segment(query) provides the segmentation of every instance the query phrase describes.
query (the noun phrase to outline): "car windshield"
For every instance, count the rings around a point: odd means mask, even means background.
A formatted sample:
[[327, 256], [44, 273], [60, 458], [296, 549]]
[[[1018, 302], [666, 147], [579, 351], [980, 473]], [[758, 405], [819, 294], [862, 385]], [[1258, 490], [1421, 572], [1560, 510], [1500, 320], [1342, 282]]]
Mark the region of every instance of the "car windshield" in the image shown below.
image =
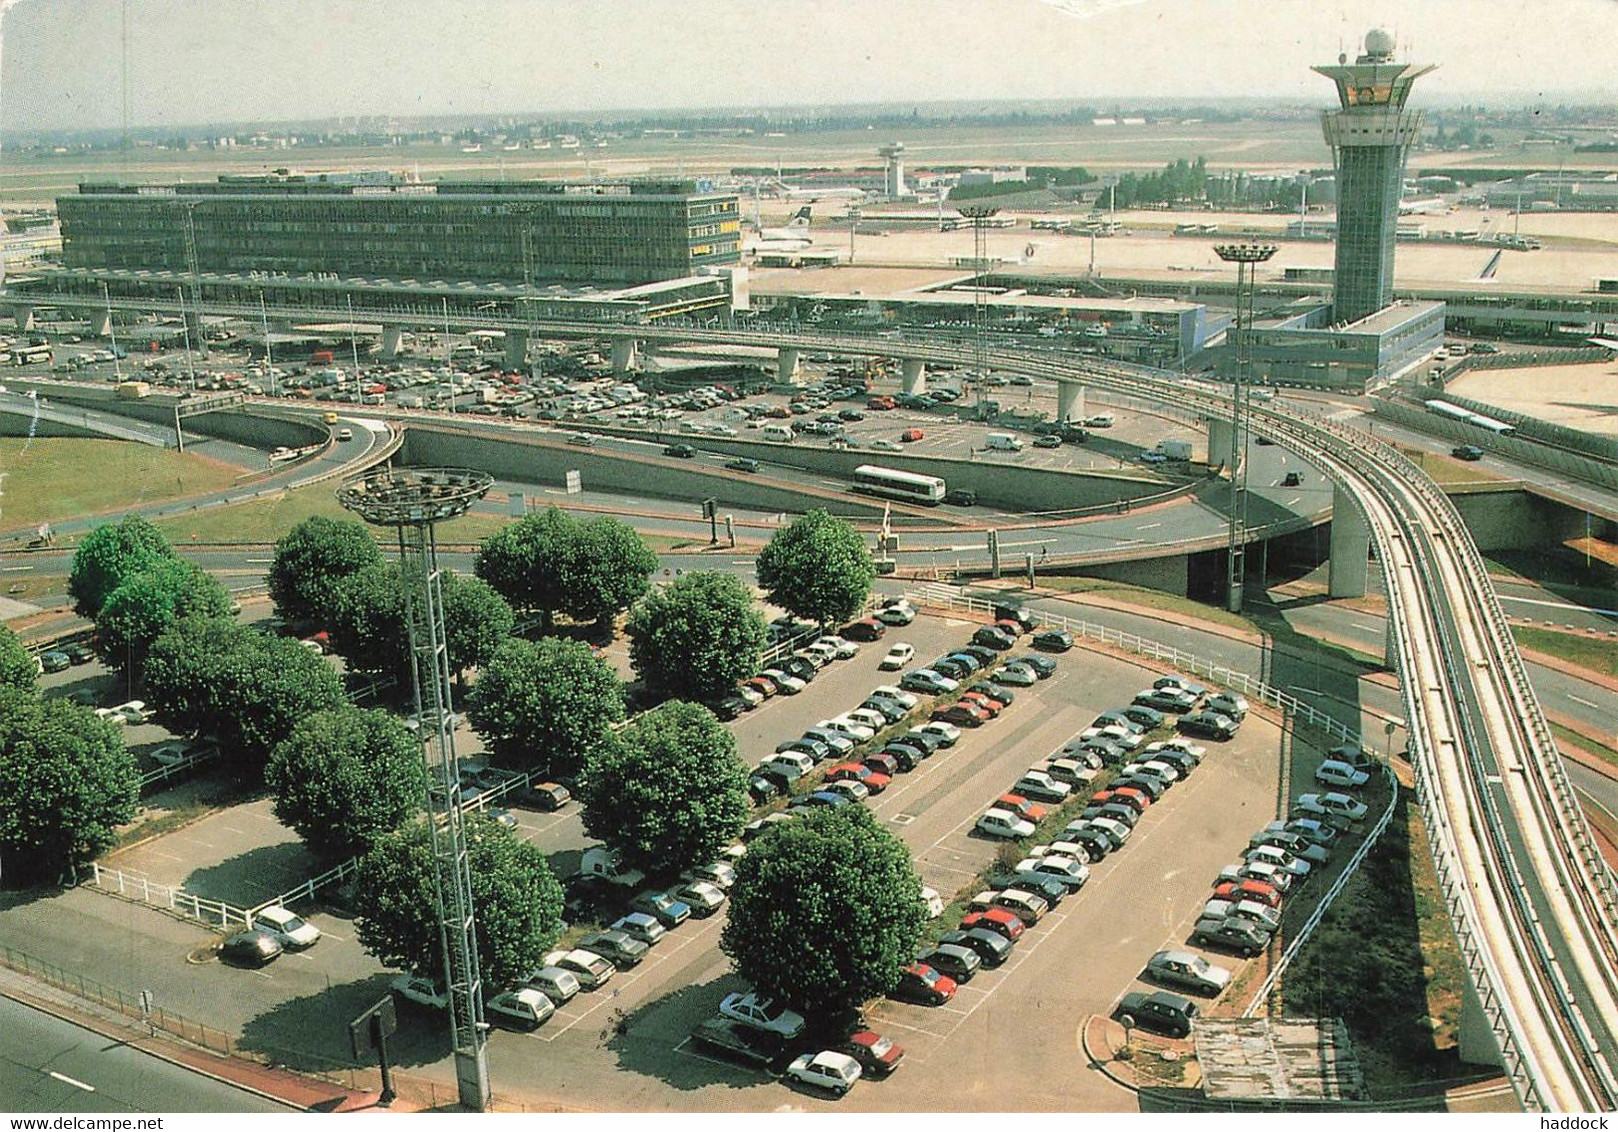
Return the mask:
[[892, 1048], [893, 1045], [892, 1040], [884, 1036], [878, 1038], [870, 1044], [869, 1048], [871, 1053], [877, 1057], [885, 1056]]

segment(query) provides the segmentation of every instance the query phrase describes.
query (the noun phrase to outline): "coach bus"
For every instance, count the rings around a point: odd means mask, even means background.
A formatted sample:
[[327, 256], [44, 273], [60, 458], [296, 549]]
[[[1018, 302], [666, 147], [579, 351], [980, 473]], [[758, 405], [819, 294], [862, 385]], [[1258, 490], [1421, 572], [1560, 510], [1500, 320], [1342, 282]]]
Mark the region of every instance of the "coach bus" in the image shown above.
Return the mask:
[[871, 465], [861, 465], [853, 472], [853, 490], [872, 495], [926, 505], [936, 505], [942, 502], [947, 491], [944, 479]]

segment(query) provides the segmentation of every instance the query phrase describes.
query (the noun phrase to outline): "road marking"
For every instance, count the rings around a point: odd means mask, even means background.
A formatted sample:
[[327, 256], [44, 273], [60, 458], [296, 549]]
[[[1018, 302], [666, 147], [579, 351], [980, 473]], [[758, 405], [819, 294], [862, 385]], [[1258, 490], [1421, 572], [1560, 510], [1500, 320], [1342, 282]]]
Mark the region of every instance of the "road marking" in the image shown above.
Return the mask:
[[1618, 616], [1618, 610], [1593, 608], [1569, 603], [1551, 601], [1499, 594], [1499, 600], [1552, 608], [1572, 610], [1605, 616]]
[[1599, 705], [1589, 700], [1572, 693], [1567, 693], [1568, 698], [1573, 701], [1589, 708], [1599, 710]]
[[273, 563], [273, 559], [269, 558], [248, 558], [243, 560], [247, 564], [269, 564]]
[[0, 568], [0, 572], [26, 572], [31, 571], [35, 568], [31, 565], [24, 565], [20, 566], [12, 566]]
[[1380, 627], [1373, 624], [1362, 622], [1354, 622], [1352, 626], [1363, 631], [1368, 631], [1372, 632], [1377, 631]]
[[95, 1087], [71, 1077], [67, 1076], [56, 1071], [48, 1071], [48, 1075], [52, 1078], [87, 1092], [96, 1092]]
[[1297, 505], [1301, 500], [1301, 496], [1297, 496], [1287, 500], [1286, 506], [1291, 507]]
[[1148, 530], [1163, 526], [1161, 522], [1157, 522], [1149, 524], [1141, 525], [1136, 528], [1136, 530], [1141, 531]]

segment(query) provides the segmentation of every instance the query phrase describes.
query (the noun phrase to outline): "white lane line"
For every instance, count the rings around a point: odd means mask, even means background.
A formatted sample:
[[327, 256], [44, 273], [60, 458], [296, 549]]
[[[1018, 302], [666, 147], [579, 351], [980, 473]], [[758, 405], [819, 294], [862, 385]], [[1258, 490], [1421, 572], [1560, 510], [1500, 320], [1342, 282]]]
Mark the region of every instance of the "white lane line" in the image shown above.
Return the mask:
[[1354, 622], [1352, 627], [1365, 631], [1372, 632], [1377, 631], [1382, 627], [1372, 624], [1364, 622]]
[[1154, 523], [1137, 526], [1136, 530], [1143, 531], [1157, 528], [1162, 526], [1162, 522], [1154, 522]]
[[48, 1072], [48, 1075], [54, 1079], [87, 1092], [96, 1092], [95, 1087], [71, 1077], [53, 1070]]
[[26, 572], [31, 571], [35, 568], [31, 565], [23, 565], [19, 566], [11, 566], [0, 568], [0, 572]]
[[274, 560], [270, 558], [247, 558], [243, 560], [247, 564], [271, 564]]
[[1568, 698], [1573, 701], [1589, 708], [1599, 710], [1599, 705], [1587, 699], [1572, 693], [1567, 693]]
[[1618, 610], [1593, 608], [1569, 603], [1499, 594], [1499, 600], [1545, 607], [1549, 608], [1573, 610], [1604, 616], [1618, 616]]

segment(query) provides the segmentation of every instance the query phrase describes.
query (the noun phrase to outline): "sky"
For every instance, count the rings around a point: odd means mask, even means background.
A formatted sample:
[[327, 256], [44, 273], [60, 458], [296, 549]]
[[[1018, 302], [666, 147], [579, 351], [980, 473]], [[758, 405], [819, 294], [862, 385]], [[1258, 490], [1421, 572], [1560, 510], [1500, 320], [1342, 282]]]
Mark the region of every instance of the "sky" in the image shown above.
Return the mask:
[[133, 127], [265, 122], [352, 116], [586, 114], [599, 111], [997, 100], [1261, 97], [1321, 105], [1330, 88], [1307, 68], [1355, 51], [1366, 29], [1381, 25], [1397, 34], [1401, 57], [1441, 64], [1419, 89], [1429, 100], [1618, 100], [1618, 0], [994, 0], [0, 0], [0, 137], [34, 131], [118, 127], [122, 117], [122, 28], [127, 14], [129, 119]]

